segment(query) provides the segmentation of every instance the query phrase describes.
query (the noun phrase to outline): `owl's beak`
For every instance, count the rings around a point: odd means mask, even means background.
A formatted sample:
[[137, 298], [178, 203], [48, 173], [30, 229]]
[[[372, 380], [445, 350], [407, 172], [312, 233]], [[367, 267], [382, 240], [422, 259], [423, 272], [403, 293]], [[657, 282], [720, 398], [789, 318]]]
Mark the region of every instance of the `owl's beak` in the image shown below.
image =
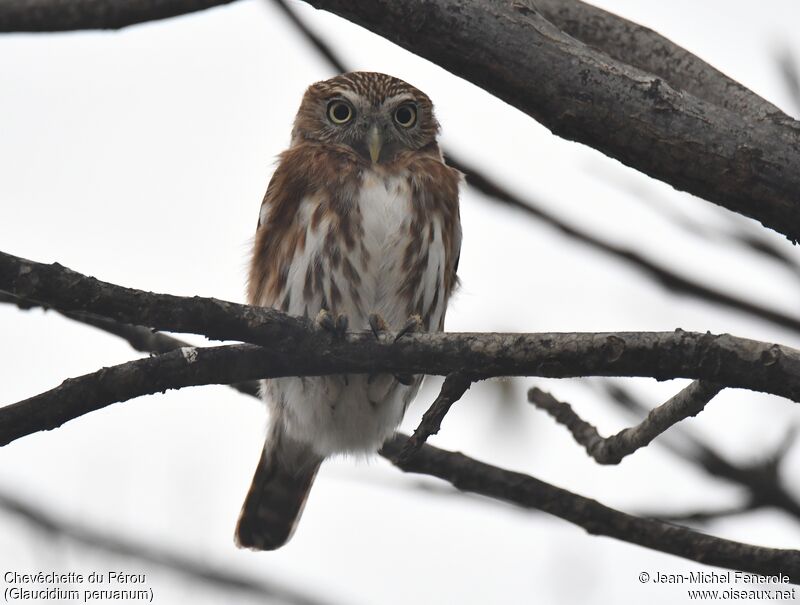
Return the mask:
[[373, 163], [378, 163], [383, 142], [377, 125], [373, 125], [370, 129], [367, 135], [367, 146], [371, 159]]

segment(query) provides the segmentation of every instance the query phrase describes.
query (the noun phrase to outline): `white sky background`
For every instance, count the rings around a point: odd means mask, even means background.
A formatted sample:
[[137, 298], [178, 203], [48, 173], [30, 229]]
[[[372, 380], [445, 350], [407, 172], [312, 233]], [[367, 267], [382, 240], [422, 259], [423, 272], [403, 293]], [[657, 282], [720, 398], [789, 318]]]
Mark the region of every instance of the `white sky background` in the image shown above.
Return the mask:
[[[249, 245], [274, 158], [287, 145], [292, 119], [306, 85], [331, 75], [326, 64], [267, 1], [246, 0], [221, 8], [111, 33], [0, 35], [0, 250], [43, 262], [57, 262], [107, 281], [148, 290], [242, 301]], [[439, 484], [397, 472], [384, 461], [327, 463], [322, 469], [294, 541], [276, 553], [253, 554], [233, 548], [233, 527], [261, 447], [265, 422], [262, 407], [224, 387], [202, 387], [137, 399], [85, 416], [49, 433], [26, 437], [0, 450], [0, 486], [70, 519], [128, 537], [168, 546], [219, 566], [292, 584], [339, 603], [592, 603], [683, 602], [684, 590], [638, 584], [639, 571], [672, 573], [709, 568], [604, 538], [591, 537], [568, 523], [477, 498], [420, 491], [413, 486]], [[613, 242], [630, 246], [708, 283], [797, 314], [800, 291], [798, 277], [726, 243], [703, 241], [663, 219], [657, 207], [673, 208], [704, 224], [728, 228], [747, 222], [625, 167], [591, 149], [556, 138], [542, 126], [472, 85], [343, 20], [296, 3], [293, 8], [355, 68], [389, 72], [425, 90], [436, 103], [445, 145], [555, 213]], [[673, 296], [629, 269], [469, 190], [462, 197], [463, 245], [460, 269], [464, 285], [450, 309], [447, 328], [460, 331], [710, 330], [800, 346], [800, 336], [688, 298]], [[477, 385], [453, 409], [433, 443], [538, 477], [626, 511], [691, 510], [728, 506], [742, 495], [653, 445], [611, 468], [595, 465], [552, 419], [524, 404], [524, 388], [537, 383], [573, 405], [607, 434], [631, 423], [582, 382], [526, 379], [506, 385]], [[608, 0], [596, 4], [656, 29], [791, 113], [792, 109], [774, 60], [774, 50], [788, 46], [800, 57], [797, 31], [800, 8], [793, 0], [762, 3], [718, 1], [662, 3]], [[11, 403], [57, 385], [61, 380], [137, 357], [126, 343], [51, 313], [25, 312], [0, 304], [0, 403]], [[113, 558], [32, 532], [16, 518], [0, 516], [0, 570], [146, 571], [158, 603], [220, 603], [220, 593], [133, 560]], [[800, 414], [788, 401], [746, 392], [725, 392], [699, 417], [683, 423], [738, 461], [766, 456]], [[704, 529], [718, 535], [768, 546], [798, 548], [800, 526], [781, 513], [765, 511], [713, 523]], [[627, 382], [653, 405], [675, 392], [683, 383]], [[431, 379], [404, 423], [412, 429], [440, 382]], [[790, 484], [800, 465], [800, 448], [795, 448], [785, 469]]]

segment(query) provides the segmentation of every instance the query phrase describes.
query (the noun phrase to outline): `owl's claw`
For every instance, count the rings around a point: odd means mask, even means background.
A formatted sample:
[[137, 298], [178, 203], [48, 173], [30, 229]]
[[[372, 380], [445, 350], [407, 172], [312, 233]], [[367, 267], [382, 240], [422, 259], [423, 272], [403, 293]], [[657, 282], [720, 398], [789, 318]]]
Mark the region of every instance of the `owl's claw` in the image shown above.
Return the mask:
[[384, 319], [378, 314], [373, 313], [369, 315], [368, 319], [371, 330], [376, 339], [381, 343], [381, 336], [388, 332], [389, 328]]
[[405, 386], [411, 385], [414, 381], [414, 376], [410, 374], [393, 374], [394, 378], [401, 384]]
[[401, 329], [396, 334], [394, 342], [396, 342], [406, 335], [410, 333], [418, 332], [422, 331], [423, 325], [421, 317], [415, 314], [409, 317]]
[[349, 323], [348, 317], [344, 314], [340, 314], [334, 318], [332, 314], [323, 308], [318, 314], [316, 318], [316, 324], [322, 329], [330, 333], [337, 338], [342, 339], [345, 337]]
[[[381, 315], [374, 313], [369, 315], [368, 320], [372, 333], [378, 342], [383, 342], [385, 336], [391, 329]], [[417, 315], [415, 321], [409, 320], [398, 333], [394, 341], [395, 342], [403, 335], [409, 331], [417, 329], [421, 324]], [[414, 380], [414, 376], [410, 374], [393, 374], [394, 378], [401, 384], [407, 386], [413, 384]], [[370, 382], [374, 379], [375, 375], [371, 375], [368, 381]]]
[[[415, 314], [408, 318], [406, 322], [397, 333], [394, 340], [396, 342], [406, 335], [412, 333], [423, 331], [423, 323], [421, 317]], [[395, 374], [394, 376], [399, 383], [408, 386], [414, 383], [414, 376], [410, 374]]]

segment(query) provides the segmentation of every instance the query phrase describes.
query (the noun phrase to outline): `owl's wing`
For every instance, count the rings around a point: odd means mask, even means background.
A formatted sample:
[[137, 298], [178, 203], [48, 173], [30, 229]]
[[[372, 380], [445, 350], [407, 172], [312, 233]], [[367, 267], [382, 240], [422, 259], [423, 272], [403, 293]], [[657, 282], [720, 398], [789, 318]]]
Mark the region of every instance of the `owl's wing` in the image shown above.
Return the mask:
[[264, 225], [266, 225], [270, 208], [277, 189], [276, 182], [278, 175], [277, 169], [271, 178], [260, 207], [257, 225], [256, 232]]
[[294, 248], [291, 244], [298, 236], [298, 225], [296, 219], [297, 210], [304, 197], [308, 195], [310, 186], [307, 180], [302, 178], [303, 171], [297, 169], [297, 162], [289, 152], [285, 151], [270, 181], [260, 207], [248, 280], [248, 300], [250, 304], [266, 306], [275, 306], [278, 298], [285, 285], [286, 275]]

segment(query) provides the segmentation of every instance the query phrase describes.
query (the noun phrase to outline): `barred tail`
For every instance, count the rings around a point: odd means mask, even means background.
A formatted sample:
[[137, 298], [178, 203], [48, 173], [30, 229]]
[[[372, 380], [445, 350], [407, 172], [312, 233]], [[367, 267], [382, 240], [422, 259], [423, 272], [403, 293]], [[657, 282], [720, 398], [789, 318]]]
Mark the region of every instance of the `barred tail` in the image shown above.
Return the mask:
[[288, 542], [295, 530], [322, 459], [307, 447], [290, 442], [278, 431], [272, 431], [272, 436], [265, 445], [237, 523], [235, 538], [237, 546], [256, 550], [276, 550]]

